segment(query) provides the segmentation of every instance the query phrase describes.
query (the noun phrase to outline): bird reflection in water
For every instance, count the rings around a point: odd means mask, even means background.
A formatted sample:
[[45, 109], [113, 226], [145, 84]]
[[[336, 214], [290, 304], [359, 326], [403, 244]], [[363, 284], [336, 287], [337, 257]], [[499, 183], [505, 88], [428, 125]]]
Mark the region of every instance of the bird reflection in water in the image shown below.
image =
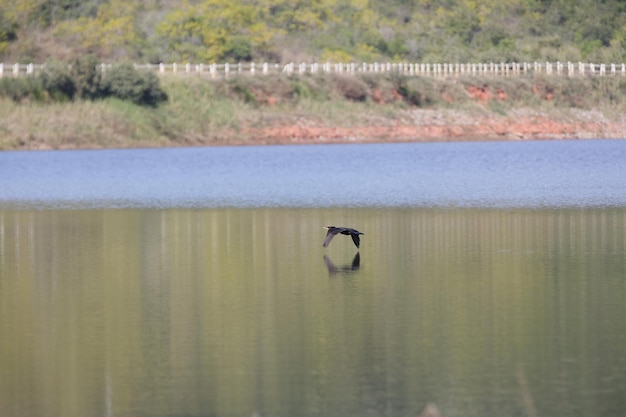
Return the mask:
[[357, 252], [354, 257], [351, 264], [347, 264], [338, 266], [336, 266], [328, 256], [329, 255], [324, 255], [324, 261], [330, 275], [341, 274], [349, 274], [357, 272], [360, 268], [360, 254], [361, 253]]

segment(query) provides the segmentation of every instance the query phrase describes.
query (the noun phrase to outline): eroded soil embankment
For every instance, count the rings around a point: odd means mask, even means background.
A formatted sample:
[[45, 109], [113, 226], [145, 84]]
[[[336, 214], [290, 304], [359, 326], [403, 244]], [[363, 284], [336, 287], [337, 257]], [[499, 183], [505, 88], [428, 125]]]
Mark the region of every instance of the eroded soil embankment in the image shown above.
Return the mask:
[[501, 140], [585, 139], [598, 138], [626, 138], [626, 124], [588, 121], [563, 121], [553, 120], [543, 117], [535, 117], [515, 119], [482, 117], [474, 121], [455, 124], [427, 123], [415, 125], [403, 124], [343, 127], [333, 127], [306, 125], [289, 125], [258, 128], [247, 128], [241, 132], [249, 142], [262, 144], [365, 142], [397, 142], [401, 141], [414, 142]]

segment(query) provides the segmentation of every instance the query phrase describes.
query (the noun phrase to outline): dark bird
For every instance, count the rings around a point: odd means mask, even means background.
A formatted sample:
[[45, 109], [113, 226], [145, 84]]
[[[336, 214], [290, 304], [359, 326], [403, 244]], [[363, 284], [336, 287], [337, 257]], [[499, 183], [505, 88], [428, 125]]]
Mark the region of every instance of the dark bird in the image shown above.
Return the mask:
[[350, 235], [353, 241], [358, 249], [360, 245], [360, 239], [359, 235], [365, 234], [351, 228], [343, 227], [327, 226], [326, 229], [328, 229], [323, 245], [323, 247], [327, 247], [333, 239], [337, 234]]

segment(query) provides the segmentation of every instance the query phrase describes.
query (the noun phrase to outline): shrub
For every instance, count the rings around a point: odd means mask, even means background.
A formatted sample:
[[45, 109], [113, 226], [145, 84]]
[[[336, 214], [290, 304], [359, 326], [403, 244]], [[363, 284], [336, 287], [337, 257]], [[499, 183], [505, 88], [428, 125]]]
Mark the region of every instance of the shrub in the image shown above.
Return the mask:
[[312, 98], [316, 98], [320, 94], [312, 86], [300, 77], [293, 77], [291, 80], [291, 87], [293, 92], [293, 96], [299, 99]]
[[33, 100], [42, 101], [45, 97], [45, 92], [40, 79], [35, 77], [22, 77], [10, 78], [0, 78], [0, 96], [9, 98], [18, 103], [28, 100]]
[[359, 78], [351, 76], [340, 76], [335, 76], [335, 85], [338, 90], [344, 98], [355, 101], [365, 101], [369, 94], [369, 89], [367, 85], [364, 81]]
[[40, 76], [43, 88], [47, 91], [51, 98], [58, 101], [64, 101], [73, 99], [76, 93], [76, 86], [71, 76], [68, 66], [58, 61], [48, 61], [45, 65]]
[[100, 87], [101, 75], [98, 69], [98, 63], [97, 58], [93, 55], [85, 55], [87, 56], [76, 58], [70, 66], [70, 75], [74, 83], [76, 91], [76, 95], [81, 98], [92, 99], [101, 98], [103, 95]]
[[136, 70], [131, 64], [122, 64], [113, 67], [102, 74], [100, 85], [100, 94], [103, 96], [112, 96], [123, 100], [127, 100], [139, 105], [155, 106], [162, 102], [167, 100], [167, 94], [161, 89], [158, 77], [152, 72], [144, 72]]
[[397, 84], [397, 92], [410, 104], [419, 107], [427, 107], [436, 103], [439, 98], [436, 89], [435, 81], [424, 77], [414, 78], [399, 77], [394, 80]]

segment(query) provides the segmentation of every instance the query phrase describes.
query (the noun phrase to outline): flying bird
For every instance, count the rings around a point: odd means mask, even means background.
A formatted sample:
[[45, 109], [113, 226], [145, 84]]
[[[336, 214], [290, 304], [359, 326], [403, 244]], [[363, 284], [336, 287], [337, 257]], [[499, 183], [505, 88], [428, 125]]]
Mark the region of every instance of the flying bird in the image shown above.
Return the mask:
[[333, 239], [337, 234], [350, 235], [353, 241], [358, 249], [360, 245], [360, 239], [359, 235], [365, 234], [351, 228], [343, 227], [327, 226], [326, 229], [328, 229], [323, 245], [323, 247], [327, 247]]

